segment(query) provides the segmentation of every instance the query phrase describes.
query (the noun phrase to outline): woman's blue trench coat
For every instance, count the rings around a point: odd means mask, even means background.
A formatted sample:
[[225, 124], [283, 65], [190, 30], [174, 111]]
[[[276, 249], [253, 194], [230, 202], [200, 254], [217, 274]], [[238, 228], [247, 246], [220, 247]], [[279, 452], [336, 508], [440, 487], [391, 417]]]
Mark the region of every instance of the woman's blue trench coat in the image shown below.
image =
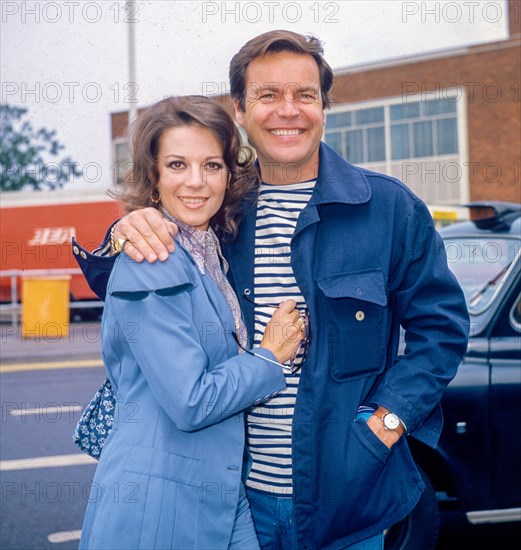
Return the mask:
[[227, 549], [231, 535], [243, 472], [245, 408], [285, 387], [281, 368], [261, 358], [276, 359], [268, 350], [258, 349], [259, 358], [246, 353], [237, 355], [238, 348], [232, 334], [235, 329], [233, 316], [224, 298], [208, 274], [201, 275], [189, 254], [179, 246], [165, 263], [137, 264], [123, 254], [117, 259], [109, 282], [102, 324], [103, 358], [118, 400], [113, 430], [105, 445], [93, 482], [83, 527], [80, 548], [98, 549]]

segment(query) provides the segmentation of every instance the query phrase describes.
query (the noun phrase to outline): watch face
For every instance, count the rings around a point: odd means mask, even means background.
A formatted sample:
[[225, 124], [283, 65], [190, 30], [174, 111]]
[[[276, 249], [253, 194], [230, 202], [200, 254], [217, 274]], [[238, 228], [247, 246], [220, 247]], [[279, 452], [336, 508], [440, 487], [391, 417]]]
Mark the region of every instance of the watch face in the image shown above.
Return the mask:
[[396, 415], [392, 413], [389, 413], [385, 415], [383, 419], [385, 428], [391, 430], [395, 430], [399, 427], [400, 423], [399, 419]]

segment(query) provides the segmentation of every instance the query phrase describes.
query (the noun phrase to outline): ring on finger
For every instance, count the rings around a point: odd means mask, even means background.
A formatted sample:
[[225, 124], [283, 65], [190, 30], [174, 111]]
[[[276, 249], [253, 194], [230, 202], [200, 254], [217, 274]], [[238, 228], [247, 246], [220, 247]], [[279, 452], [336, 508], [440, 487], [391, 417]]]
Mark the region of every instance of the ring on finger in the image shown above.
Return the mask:
[[119, 253], [123, 251], [126, 244], [127, 244], [128, 240], [129, 239], [123, 238], [116, 238], [118, 239], [114, 239], [114, 248], [115, 252]]
[[302, 316], [297, 319], [297, 322], [299, 325], [302, 332], [306, 331], [305, 330], [305, 322]]

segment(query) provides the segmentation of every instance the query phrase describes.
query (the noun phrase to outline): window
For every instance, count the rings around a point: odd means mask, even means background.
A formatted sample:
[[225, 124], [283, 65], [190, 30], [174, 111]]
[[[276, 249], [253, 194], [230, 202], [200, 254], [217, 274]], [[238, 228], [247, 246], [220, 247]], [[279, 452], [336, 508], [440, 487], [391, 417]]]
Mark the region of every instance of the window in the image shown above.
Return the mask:
[[465, 136], [459, 134], [465, 123], [464, 93], [455, 89], [454, 96], [438, 97], [433, 93], [404, 99], [400, 97], [383, 100], [380, 104], [370, 103], [337, 107], [327, 114], [324, 141], [348, 161], [398, 178], [428, 203], [454, 205], [468, 200], [468, 163], [466, 163]]
[[478, 237], [469, 239], [445, 239], [444, 243], [449, 267], [459, 281], [466, 299], [470, 314], [480, 314], [488, 308], [501, 288], [520, 256], [520, 244], [518, 239]]
[[456, 101], [445, 98], [428, 100], [390, 106], [391, 132], [391, 155], [393, 160], [423, 157], [429, 157], [450, 154], [456, 154], [458, 150], [456, 107]]
[[510, 311], [509, 317], [511, 325], [516, 331], [521, 333], [521, 294], [519, 294]]
[[439, 155], [445, 155], [457, 152], [458, 148], [457, 122], [456, 118], [449, 118], [445, 119], [441, 119], [437, 121], [437, 151]]
[[115, 183], [118, 184], [122, 183], [126, 172], [130, 167], [131, 160], [127, 140], [119, 140], [114, 142], [114, 175]]
[[385, 142], [384, 111], [382, 107], [328, 114], [326, 128], [326, 142], [337, 152], [352, 163], [359, 164], [385, 160]]

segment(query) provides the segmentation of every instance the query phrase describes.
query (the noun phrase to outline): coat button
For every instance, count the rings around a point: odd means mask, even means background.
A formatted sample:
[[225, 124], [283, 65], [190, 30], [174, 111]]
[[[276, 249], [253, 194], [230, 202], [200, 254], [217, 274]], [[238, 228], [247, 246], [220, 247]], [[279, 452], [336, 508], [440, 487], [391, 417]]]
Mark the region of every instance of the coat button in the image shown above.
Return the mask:
[[243, 295], [248, 296], [251, 294], [251, 290], [248, 288], [246, 288], [245, 290], [244, 288]]
[[79, 253], [79, 248], [77, 246], [73, 246], [73, 253], [76, 255], [80, 254]]
[[82, 252], [81, 250], [80, 255], [85, 261], [87, 258], [87, 256], [85, 252], [83, 250]]
[[356, 320], [359, 321], [363, 321], [365, 317], [365, 313], [362, 311], [357, 311], [355, 315]]

